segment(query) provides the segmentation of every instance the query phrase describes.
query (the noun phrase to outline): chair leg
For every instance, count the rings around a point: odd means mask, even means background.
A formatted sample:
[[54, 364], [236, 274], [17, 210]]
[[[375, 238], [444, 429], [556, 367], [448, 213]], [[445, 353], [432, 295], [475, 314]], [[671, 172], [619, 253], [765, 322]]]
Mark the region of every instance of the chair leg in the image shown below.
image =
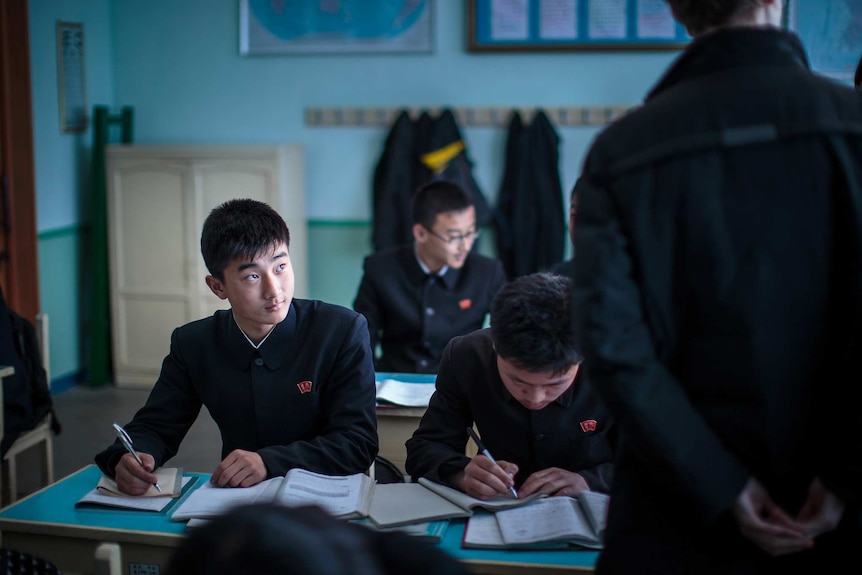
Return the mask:
[[18, 498], [17, 477], [16, 457], [12, 455], [6, 462], [6, 467], [8, 471], [6, 484], [8, 485], [9, 499], [10, 504], [15, 502]]
[[44, 468], [46, 476], [46, 481], [45, 485], [51, 485], [54, 481], [54, 469], [53, 446], [53, 441], [50, 439], [44, 442]]

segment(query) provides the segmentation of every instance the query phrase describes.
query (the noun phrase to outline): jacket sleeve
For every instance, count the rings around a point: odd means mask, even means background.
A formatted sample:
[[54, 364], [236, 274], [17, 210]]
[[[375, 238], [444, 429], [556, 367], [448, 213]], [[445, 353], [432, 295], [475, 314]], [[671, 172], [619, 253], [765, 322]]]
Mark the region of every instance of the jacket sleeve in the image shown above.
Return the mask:
[[289, 444], [266, 447], [258, 450], [269, 472], [269, 477], [283, 475], [292, 468], [298, 467], [325, 474], [342, 475], [362, 472], [368, 469], [378, 453], [378, 442], [375, 400], [376, 396], [375, 379], [366, 323], [362, 315], [356, 315], [344, 335], [336, 357], [327, 375], [326, 394], [320, 407], [321, 426], [316, 436], [306, 441], [294, 441]]
[[[615, 466], [614, 461], [606, 461], [577, 471], [582, 476], [589, 486], [590, 490], [605, 493], [610, 493], [612, 483], [614, 478]], [[616, 452], [618, 426], [612, 422], [603, 435], [608, 445], [611, 454]]]
[[[653, 334], [645, 319], [645, 307], [670, 308], [672, 264], [657, 263], [648, 270], [652, 284], [667, 287], [662, 290], [649, 290], [642, 280], [643, 270], [636, 265], [634, 247], [630, 245], [610, 187], [602, 187], [600, 181], [585, 174], [578, 183], [579, 208], [576, 235], [578, 264], [575, 268], [574, 305], [575, 323], [587, 375], [622, 429], [627, 453], [633, 453], [658, 480], [669, 483], [707, 522], [729, 508], [750, 474], [711, 429], [690, 402], [681, 384], [657, 356]], [[651, 241], [649, 262], [672, 262], [670, 235], [666, 232]], [[640, 202], [648, 202], [648, 186], [637, 187]]]
[[[124, 427], [130, 436], [136, 450], [153, 456], [156, 468], [163, 465], [176, 454], [183, 439], [199, 414], [202, 403], [191, 382], [179, 341], [178, 330], [173, 330], [169, 354], [163, 362], [161, 372], [145, 404]], [[108, 448], [96, 456], [95, 461], [102, 471], [110, 477], [114, 477], [114, 468], [126, 450], [118, 440]]]
[[373, 353], [380, 341], [381, 335], [380, 331], [382, 308], [380, 304], [380, 297], [375, 282], [375, 274], [370, 268], [369, 260], [366, 258], [363, 265], [363, 274], [358, 291], [353, 303], [353, 309], [364, 316], [367, 322], [370, 340], [370, 347]]
[[436, 388], [418, 428], [406, 443], [407, 455], [405, 466], [407, 472], [415, 481], [422, 477], [445, 484], [444, 478], [466, 467], [470, 460], [465, 454], [468, 439], [466, 429], [474, 423], [467, 396], [459, 387], [456, 377], [456, 361], [453, 350], [453, 344], [451, 340], [444, 351], [438, 371], [436, 382]]

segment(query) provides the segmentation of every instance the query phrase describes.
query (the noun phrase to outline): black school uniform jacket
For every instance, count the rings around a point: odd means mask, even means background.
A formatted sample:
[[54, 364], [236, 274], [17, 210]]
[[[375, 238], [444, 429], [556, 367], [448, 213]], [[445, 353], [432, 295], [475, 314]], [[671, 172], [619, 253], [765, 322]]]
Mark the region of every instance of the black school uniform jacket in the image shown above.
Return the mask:
[[484, 444], [496, 459], [515, 463], [520, 467], [515, 482], [518, 487], [534, 472], [554, 467], [580, 473], [593, 491], [608, 492], [613, 478], [613, 449], [615, 429], [608, 410], [582, 377], [578, 376], [568, 390], [555, 401], [540, 410], [529, 410], [518, 402], [507, 390], [500, 377], [489, 329], [483, 329], [451, 341], [444, 354], [436, 380], [436, 390], [417, 430], [407, 442], [406, 470], [415, 479], [425, 477], [438, 482], [464, 468], [470, 461], [464, 452], [469, 438], [465, 430], [475, 424]]
[[367, 318], [373, 348], [379, 343], [383, 353], [377, 361], [377, 371], [413, 373], [435, 373], [444, 348], [453, 336], [466, 334], [482, 327], [493, 298], [506, 282], [500, 261], [470, 252], [461, 269], [449, 269], [444, 276], [427, 276], [418, 263], [413, 245], [378, 252], [365, 258], [364, 273], [353, 307]]
[[[228, 311], [217, 311], [213, 316], [179, 327], [171, 336], [170, 352], [145, 405], [125, 427], [138, 451], [152, 454], [157, 468], [174, 456], [182, 440], [194, 422], [202, 405], [206, 406], [222, 434], [222, 458], [237, 448], [256, 452], [263, 458], [269, 477], [284, 475], [291, 468], [298, 467], [325, 474], [342, 475], [364, 472], [379, 451], [376, 425], [374, 372], [365, 319], [349, 309], [317, 301], [294, 299], [286, 319], [276, 326], [258, 350], [253, 349]], [[119, 441], [95, 457], [103, 472], [113, 477], [115, 465], [125, 451]]]
[[[649, 95], [645, 104], [598, 135], [578, 184], [578, 219], [576, 231], [575, 316], [587, 375], [621, 424], [621, 444], [604, 554], [629, 559], [633, 568], [643, 556], [631, 556], [630, 535], [655, 542], [676, 540], [679, 553], [689, 545], [679, 542], [725, 517], [749, 477], [755, 477], [792, 516], [798, 511], [814, 476], [848, 503], [858, 502], [862, 491], [861, 391], [859, 384], [839, 374], [859, 372], [862, 288], [862, 96], [848, 87], [811, 73], [799, 38], [777, 29], [750, 28], [716, 31], [693, 41]], [[721, 538], [712, 533], [715, 559], [742, 548], [736, 527], [729, 520]]]

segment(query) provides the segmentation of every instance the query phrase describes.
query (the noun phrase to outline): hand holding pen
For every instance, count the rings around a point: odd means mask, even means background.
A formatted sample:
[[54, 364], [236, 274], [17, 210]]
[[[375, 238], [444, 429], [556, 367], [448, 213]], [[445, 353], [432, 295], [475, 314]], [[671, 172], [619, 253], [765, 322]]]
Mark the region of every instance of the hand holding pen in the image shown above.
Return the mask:
[[[475, 433], [472, 428], [468, 427], [467, 429], [467, 433], [477, 446], [478, 451], [493, 463], [497, 467], [506, 474], [509, 475], [497, 462]], [[510, 493], [514, 498], [518, 498], [517, 490], [511, 485], [508, 489]]]
[[[121, 442], [125, 448], [134, 458], [141, 468], [147, 471], [143, 462], [134, 448], [130, 437], [123, 427], [116, 423], [112, 424]], [[161, 489], [157, 482], [153, 482], [152, 484], [159, 493], [161, 493]]]

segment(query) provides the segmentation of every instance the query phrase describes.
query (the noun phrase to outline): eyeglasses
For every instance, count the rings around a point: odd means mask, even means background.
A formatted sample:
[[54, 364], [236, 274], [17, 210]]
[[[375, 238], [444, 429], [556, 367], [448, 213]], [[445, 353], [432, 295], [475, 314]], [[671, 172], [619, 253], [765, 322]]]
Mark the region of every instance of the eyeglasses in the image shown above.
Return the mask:
[[466, 234], [461, 234], [445, 236], [439, 234], [430, 229], [426, 228], [429, 233], [451, 246], [459, 245], [463, 242], [467, 242], [469, 243], [474, 241], [481, 235], [481, 230], [476, 230], [469, 232]]

